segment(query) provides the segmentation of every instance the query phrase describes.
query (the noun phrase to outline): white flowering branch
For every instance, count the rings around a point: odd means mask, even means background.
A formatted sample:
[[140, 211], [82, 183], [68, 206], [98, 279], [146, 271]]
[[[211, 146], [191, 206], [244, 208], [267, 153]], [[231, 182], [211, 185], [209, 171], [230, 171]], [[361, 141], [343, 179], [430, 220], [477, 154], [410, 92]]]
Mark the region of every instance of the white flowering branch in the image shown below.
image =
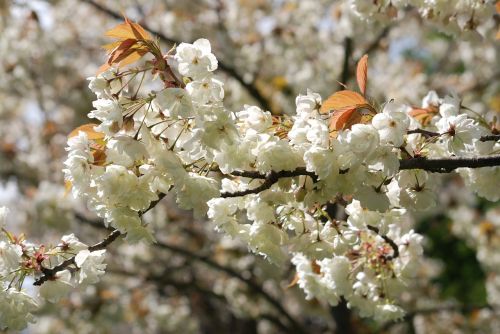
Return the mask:
[[[443, 105], [436, 126], [439, 132], [420, 129], [407, 131], [411, 117], [429, 118], [436, 110], [427, 108], [408, 111], [389, 102], [380, 112], [365, 98], [368, 66], [366, 55], [357, 63], [356, 78], [361, 94], [348, 90], [337, 92], [324, 101], [315, 92], [297, 96], [297, 116], [277, 118], [255, 106], [247, 106], [239, 112], [231, 113], [223, 107], [223, 83], [211, 74], [219, 65], [208, 40], [200, 39], [192, 44], [183, 43], [166, 54], [144, 28], [126, 18], [124, 23], [108, 31], [107, 35], [116, 38], [119, 47], [111, 51], [105, 66], [120, 66], [131, 57], [153, 54], [152, 74], [158, 73], [165, 89], [138, 94], [145, 76], [129, 100], [124, 89], [136, 76], [136, 72], [106, 72], [91, 79], [90, 87], [98, 97], [89, 116], [100, 121], [97, 126], [91, 124], [75, 130], [68, 143], [65, 177], [72, 184], [74, 195], [84, 194], [95, 209], [107, 208], [104, 216], [111, 232], [104, 240], [90, 247], [83, 245], [83, 251], [52, 268], [42, 266], [47, 256], [41, 252], [35, 254], [37, 279], [35, 285], [56, 280], [59, 272], [71, 267], [64, 275], [77, 270], [80, 283], [88, 277], [81, 258], [100, 250], [101, 259], [90, 259], [86, 266], [95, 266], [93, 277], [104, 273], [102, 262], [104, 249], [123, 234], [131, 241], [155, 239], [142, 222], [141, 216], [158, 203], [158, 193], [167, 185], [174, 187], [180, 207], [194, 210], [195, 216], [207, 215], [230, 235], [244, 237], [252, 250], [279, 264], [287, 259], [282, 246], [297, 244], [291, 248], [299, 286], [306, 292], [307, 297], [327, 300], [332, 306], [345, 302], [379, 319], [395, 319], [403, 316], [404, 310], [395, 304], [391, 286], [397, 290], [403, 279], [390, 282], [374, 281], [370, 273], [374, 271], [381, 277], [405, 277], [406, 269], [415, 266], [422, 254], [422, 237], [412, 230], [391, 228], [401, 217], [404, 209], [426, 210], [435, 203], [433, 183], [425, 171], [446, 173], [458, 168], [474, 168], [500, 166], [500, 157], [493, 145], [485, 145], [475, 154], [471, 152], [476, 140], [488, 141], [497, 139], [495, 125], [484, 120], [486, 128], [478, 128], [475, 120], [460, 112], [455, 105], [430, 96], [436, 106]], [[276, 299], [265, 292], [261, 286], [232, 268], [223, 266], [209, 258], [175, 246], [159, 242], [156, 247], [172, 251], [235, 277], [275, 307], [295, 332], [302, 332], [301, 327]], [[340, 225], [329, 218], [321, 205], [341, 196], [353, 196], [344, 204], [348, 218]], [[263, 192], [284, 178], [295, 178], [282, 187], [284, 194], [269, 201], [265, 195], [233, 199]], [[433, 159], [419, 154], [429, 142], [429, 138], [448, 152], [447, 158]], [[234, 176], [250, 179], [251, 188], [233, 192], [221, 192]], [[349, 62], [353, 40], [346, 38], [343, 81], [350, 76]], [[238, 223], [238, 210], [246, 209], [251, 225]], [[333, 256], [318, 257], [305, 245], [310, 242], [319, 244], [314, 248]], [[117, 14], [89, 0], [86, 1], [116, 18]], [[364, 119], [357, 109], [367, 108], [372, 114]], [[486, 195], [495, 199], [494, 187], [486, 187]], [[414, 155], [405, 151], [406, 144], [415, 147]], [[239, 170], [225, 174], [212, 166], [218, 165], [223, 170]], [[485, 169], [478, 173], [496, 173], [498, 169]], [[346, 244], [350, 234], [355, 236], [354, 244]], [[398, 148], [409, 154], [402, 160]], [[473, 157], [486, 152], [489, 146], [491, 155]], [[388, 192], [389, 187], [397, 187], [400, 192]], [[224, 179], [210, 174], [219, 171]], [[123, 85], [121, 79], [131, 76]], [[414, 132], [422, 136], [406, 136]]]
[[[76, 255], [62, 262], [58, 265], [51, 268], [46, 268], [43, 266], [41, 266], [42, 276], [35, 280], [33, 285], [40, 286], [46, 282], [54, 278], [57, 273], [71, 266], [76, 266]], [[101, 250], [106, 248], [112, 243], [119, 237], [123, 235], [119, 230], [114, 229], [108, 236], [101, 241], [87, 248], [91, 252]], [[150, 206], [140, 214], [142, 215], [155, 207], [165, 196], [163, 193], [159, 195], [158, 200], [151, 202]], [[104, 224], [101, 225], [104, 226]]]
[[[54, 278], [57, 273], [66, 269], [71, 266], [76, 266], [76, 255], [51, 268], [46, 268], [41, 265], [41, 270], [43, 274], [40, 278], [36, 279], [33, 285], [40, 286], [46, 282]], [[104, 249], [110, 244], [118, 238], [121, 234], [118, 230], [114, 230], [105, 238], [101, 241], [87, 248], [91, 252]]]

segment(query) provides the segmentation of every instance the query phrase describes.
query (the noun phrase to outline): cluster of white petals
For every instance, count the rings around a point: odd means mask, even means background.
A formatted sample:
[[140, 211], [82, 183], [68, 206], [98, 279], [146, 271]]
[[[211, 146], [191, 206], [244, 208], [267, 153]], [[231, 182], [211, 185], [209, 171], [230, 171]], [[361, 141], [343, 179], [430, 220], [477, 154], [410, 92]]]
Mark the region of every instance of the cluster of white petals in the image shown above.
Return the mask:
[[[0, 207], [0, 227], [2, 227], [2, 234], [0, 234], [0, 300], [0, 329], [20, 330], [26, 327], [29, 322], [34, 322], [35, 318], [32, 314], [43, 301], [54, 303], [67, 296], [74, 287], [79, 285], [97, 283], [104, 272], [106, 265], [102, 263], [104, 259], [105, 250], [95, 251], [88, 251], [88, 246], [81, 242], [72, 234], [63, 236], [59, 244], [49, 249], [44, 246], [39, 246], [27, 241], [22, 237], [16, 237], [5, 230], [2, 225], [8, 217], [8, 210], [4, 207]], [[62, 270], [54, 273], [53, 277], [40, 287], [35, 295], [30, 291], [23, 289], [24, 280], [26, 276], [40, 277], [42, 267], [55, 266], [63, 262], [76, 253], [76, 264], [78, 269], [73, 273], [68, 270]]]
[[[279, 266], [291, 261], [296, 268], [298, 284], [309, 300], [313, 298], [334, 306], [343, 299], [362, 316], [387, 321], [404, 317], [399, 297], [417, 272], [423, 253], [422, 238], [406, 219], [406, 213], [429, 210], [437, 204], [436, 188], [439, 170], [401, 169], [400, 162], [421, 157], [451, 158], [493, 155], [500, 149], [498, 141], [482, 142], [480, 138], [492, 133], [486, 120], [461, 109], [457, 97], [440, 98], [433, 91], [424, 99], [422, 108], [437, 107], [429, 122], [415, 118], [410, 106], [390, 101], [374, 112], [373, 117], [331, 134], [329, 115], [320, 112], [322, 96], [310, 90], [296, 98], [296, 109], [294, 115], [278, 117], [256, 106], [245, 105], [240, 111], [229, 111], [224, 104], [224, 83], [213, 75], [218, 65], [208, 40], [200, 39], [191, 44], [181, 43], [174, 54], [165, 56], [174, 73], [183, 76], [176, 84], [169, 83], [159, 90], [147, 88], [147, 94], [140, 95], [119, 85], [121, 78], [116, 70], [110, 70], [90, 79], [89, 87], [97, 97], [88, 116], [99, 123], [91, 130], [79, 131], [68, 140], [64, 174], [74, 196], [85, 199], [89, 208], [104, 220], [105, 224], [124, 234], [130, 243], [154, 242], [154, 228], [143, 221], [142, 215], [167, 193], [173, 193], [181, 209], [193, 210], [196, 217], [208, 216], [219, 231], [244, 241], [250, 250]], [[64, 236], [59, 244], [49, 250], [7, 235], [0, 238], [0, 284], [3, 303], [0, 307], [0, 328], [23, 328], [36, 307], [35, 299], [22, 292], [22, 281], [26, 275], [43, 276], [48, 268], [56, 266], [74, 254], [74, 269], [57, 271], [40, 289], [37, 297], [53, 303], [66, 296], [74, 287], [97, 283], [106, 270], [104, 249], [92, 251], [72, 235]], [[481, 169], [460, 169], [460, 175], [479, 195], [491, 200], [499, 199], [500, 167], [486, 167]], [[352, 2], [360, 16], [367, 17], [384, 6], [418, 5], [418, 1]], [[421, 10], [425, 17], [432, 12], [455, 17], [462, 30], [460, 12], [477, 7], [473, 1], [447, 12], [427, 3]], [[484, 13], [478, 8], [470, 20], [480, 19]], [[5, 218], [5, 210], [0, 210], [0, 225]]]
[[[311, 91], [297, 97], [295, 116], [277, 118], [255, 106], [245, 106], [243, 110], [232, 113], [221, 104], [224, 96], [223, 84], [212, 75], [218, 64], [207, 40], [199, 40], [192, 44], [181, 44], [171, 62], [187, 83], [186, 88], [174, 87], [150, 93], [154, 98], [134, 102], [124, 92], [117, 97], [104, 93], [113, 89], [96, 83], [99, 77], [91, 79], [90, 87], [100, 97], [89, 117], [97, 118], [101, 123], [95, 130], [105, 133], [104, 164], [94, 163], [90, 148], [95, 144], [82, 133], [69, 140], [66, 178], [73, 183], [73, 193], [87, 197], [90, 207], [109, 224], [128, 236], [129, 241], [153, 240], [153, 231], [141, 223], [141, 215], [160, 195], [174, 189], [180, 208], [191, 209], [199, 216], [208, 214], [218, 229], [247, 243], [250, 250], [278, 265], [285, 263], [292, 254], [299, 278], [298, 282], [308, 298], [316, 298], [336, 305], [342, 297], [362, 315], [384, 320], [399, 318], [405, 313], [398, 305], [398, 296], [415, 273], [422, 253], [422, 237], [404, 223], [404, 212], [428, 210], [436, 205], [436, 175], [422, 170], [399, 170], [399, 160], [425, 155], [441, 157], [473, 156], [481, 146], [481, 154], [495, 154], [499, 144], [480, 145], [479, 138], [490, 130], [475, 118], [460, 110], [458, 101], [452, 97], [441, 99], [433, 92], [424, 98], [423, 107], [435, 106], [438, 110], [424, 126], [412, 116], [411, 107], [390, 101], [368, 122], [362, 122], [331, 137], [327, 117], [319, 112], [322, 97]], [[338, 220], [327, 212], [326, 205], [339, 199], [347, 202], [347, 220]], [[468, 177], [491, 179], [490, 173], [498, 173], [498, 167], [461, 171]], [[301, 170], [308, 172], [267, 181], [268, 175]], [[478, 189], [479, 194], [491, 198], [499, 194], [495, 191], [490, 195]], [[240, 171], [249, 173], [235, 178]]]

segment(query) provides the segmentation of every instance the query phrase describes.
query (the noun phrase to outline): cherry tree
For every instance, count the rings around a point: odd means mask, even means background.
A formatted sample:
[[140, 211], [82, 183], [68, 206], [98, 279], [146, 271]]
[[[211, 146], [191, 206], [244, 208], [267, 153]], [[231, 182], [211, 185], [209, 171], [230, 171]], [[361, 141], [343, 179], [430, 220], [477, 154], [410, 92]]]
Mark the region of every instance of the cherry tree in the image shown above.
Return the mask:
[[[246, 2], [209, 1], [163, 6], [131, 1], [123, 15], [104, 3], [86, 0], [81, 3], [16, 3], [3, 7], [5, 34], [0, 47], [10, 51], [2, 64], [2, 93], [6, 102], [1, 108], [2, 178], [9, 180], [2, 191], [16, 198], [0, 210], [0, 295], [0, 329], [20, 330], [38, 321], [41, 333], [61, 329], [91, 332], [128, 319], [134, 329], [155, 332], [208, 332], [216, 330], [251, 332], [361, 331], [365, 328], [389, 331], [428, 331], [451, 328], [455, 314], [465, 323], [471, 311], [477, 311], [471, 328], [491, 330], [497, 327], [500, 275], [498, 268], [500, 173], [497, 62], [498, 15], [493, 1], [343, 1], [333, 4], [323, 1]], [[486, 274], [484, 304], [460, 304], [439, 294], [433, 281], [442, 270], [439, 262], [423, 253], [431, 237], [425, 234], [425, 222], [452, 220], [449, 232], [476, 251], [477, 260]], [[62, 30], [49, 33], [76, 6], [81, 12], [76, 23], [69, 23], [79, 38]], [[227, 314], [228, 319], [209, 319], [213, 302]], [[93, 320], [83, 329], [79, 309], [88, 311]], [[76, 323], [50, 324], [63, 313]], [[422, 41], [428, 49], [412, 47]]]

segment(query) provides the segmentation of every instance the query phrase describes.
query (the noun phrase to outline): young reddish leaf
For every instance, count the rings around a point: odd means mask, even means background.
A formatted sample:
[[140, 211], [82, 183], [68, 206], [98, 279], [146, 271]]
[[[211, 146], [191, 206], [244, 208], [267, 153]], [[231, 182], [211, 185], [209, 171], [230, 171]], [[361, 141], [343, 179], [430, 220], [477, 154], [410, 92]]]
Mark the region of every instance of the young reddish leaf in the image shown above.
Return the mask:
[[138, 24], [131, 21], [126, 18], [125, 19], [128, 24], [129, 24], [134, 35], [138, 40], [152, 40], [151, 36], [147, 33], [143, 27]]
[[412, 109], [409, 113], [410, 116], [414, 118], [420, 123], [423, 125], [425, 125], [429, 124], [432, 119], [432, 117], [438, 113], [438, 109], [434, 107], [429, 107], [427, 108], [412, 108]]
[[332, 115], [330, 119], [329, 128], [333, 138], [335, 137], [337, 132], [341, 130], [349, 129], [355, 124], [367, 124], [371, 123], [373, 116], [371, 109], [368, 109], [368, 111], [363, 111], [363, 107], [355, 107], [353, 108], [348, 108], [341, 110], [335, 111]]
[[107, 52], [110, 52], [119, 46], [122, 42], [123, 41], [118, 41], [111, 43], [101, 46], [105, 49], [109, 51]]
[[367, 79], [368, 65], [368, 56], [366, 53], [359, 61], [357, 65], [356, 77], [358, 86], [362, 94], [365, 95], [366, 93], [367, 82], [368, 78]]
[[338, 131], [344, 129], [344, 127], [349, 120], [354, 114], [359, 114], [355, 111], [357, 111], [357, 107], [353, 107], [346, 107], [342, 109], [334, 111], [330, 119], [329, 125], [330, 131]]
[[134, 43], [129, 47], [128, 45], [130, 40], [127, 40], [122, 43], [123, 47], [121, 46], [111, 52], [108, 61], [107, 60], [108, 65], [116, 64], [120, 67], [130, 64], [138, 60], [148, 52], [147, 49], [134, 47]]
[[125, 17], [125, 23], [120, 24], [109, 30], [105, 34], [106, 36], [118, 39], [117, 41], [103, 46], [108, 52], [109, 56], [107, 62], [99, 68], [98, 73], [101, 73], [113, 65], [121, 67], [135, 62], [150, 51], [149, 44], [145, 41], [152, 41], [151, 36], [138, 24], [131, 21]]
[[124, 23], [122, 23], [109, 30], [105, 32], [105, 36], [122, 40], [125, 39], [131, 39], [135, 38], [135, 37], [128, 24]]
[[138, 24], [131, 21], [125, 16], [125, 23], [120, 24], [109, 30], [105, 34], [106, 36], [119, 39], [120, 40], [130, 39], [143, 40], [151, 40], [151, 36]]
[[[109, 53], [109, 57], [107, 61], [108, 64], [118, 63], [122, 60], [118, 58], [120, 57], [125, 57], [136, 50], [133, 48], [137, 41], [133, 39], [127, 39], [125, 40], [124, 40], [115, 48]], [[121, 56], [124, 55], [125, 53], [125, 56]]]
[[355, 124], [357, 124], [362, 123], [364, 115], [363, 115], [359, 109], [355, 109], [357, 110], [353, 113], [351, 115], [346, 121], [343, 125], [343, 129], [351, 129], [351, 127]]
[[89, 123], [80, 126], [71, 131], [67, 138], [70, 138], [76, 136], [77, 136], [80, 131], [86, 133], [89, 140], [100, 140], [104, 138], [105, 137], [104, 133], [99, 132], [94, 130], [94, 127], [98, 125], [93, 123]]
[[103, 166], [105, 164], [107, 156], [106, 157], [105, 148], [103, 147], [99, 148], [95, 148], [92, 150], [92, 154], [94, 159], [93, 165], [99, 166]]
[[107, 62], [105, 63], [98, 68], [100, 69], [98, 69], [96, 74], [98, 75], [104, 72], [110, 68], [111, 67]]
[[369, 104], [363, 96], [356, 92], [348, 90], [342, 90], [344, 91], [339, 91], [330, 96], [327, 100], [324, 101], [320, 109], [320, 113], [327, 113], [333, 110], [339, 110], [348, 107], [357, 107], [364, 106]]

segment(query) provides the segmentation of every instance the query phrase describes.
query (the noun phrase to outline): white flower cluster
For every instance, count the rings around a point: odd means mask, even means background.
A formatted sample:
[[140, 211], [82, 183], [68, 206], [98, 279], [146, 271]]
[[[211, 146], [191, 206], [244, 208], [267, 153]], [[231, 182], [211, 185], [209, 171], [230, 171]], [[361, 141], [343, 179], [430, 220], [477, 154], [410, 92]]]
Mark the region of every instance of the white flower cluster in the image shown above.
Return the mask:
[[[25, 240], [23, 236], [17, 237], [5, 230], [4, 223], [7, 218], [7, 209], [3, 207], [0, 210], [0, 227], [3, 231], [0, 235], [0, 300], [0, 329], [20, 330], [26, 327], [29, 322], [34, 322], [34, 317], [31, 313], [37, 310], [43, 300], [54, 303], [67, 295], [73, 287], [78, 285], [96, 283], [104, 272], [105, 264], [103, 264], [105, 250], [90, 252], [87, 246], [79, 241], [73, 234], [63, 236], [59, 244], [49, 249], [44, 246], [38, 246]], [[43, 269], [58, 265], [76, 253], [75, 268], [74, 275], [68, 270], [63, 270], [58, 272], [38, 289], [36, 298], [31, 292], [23, 290], [23, 284], [26, 277], [32, 276], [36, 278], [43, 274]]]
[[[485, 144], [477, 140], [489, 130], [467, 115], [459, 113], [458, 101], [452, 98], [440, 99], [431, 92], [424, 100], [424, 108], [434, 104], [439, 111], [427, 126], [425, 131], [438, 131], [432, 140], [420, 133], [407, 135], [408, 128], [417, 129], [422, 126], [409, 115], [410, 108], [390, 102], [368, 123], [355, 124], [335, 137], [330, 136], [327, 117], [319, 112], [322, 97], [312, 92], [297, 97], [297, 114], [292, 118], [273, 118], [270, 113], [248, 105], [241, 111], [232, 114], [221, 105], [224, 94], [222, 83], [212, 76], [217, 64], [207, 40], [199, 40], [192, 44], [181, 44], [171, 62], [188, 83], [185, 88], [171, 87], [154, 94], [154, 98], [140, 102], [121, 94], [118, 98], [106, 93], [112, 86], [96, 85], [97, 78], [92, 79], [91, 86], [101, 99], [90, 116], [102, 122], [96, 129], [105, 133], [103, 148], [105, 163], [95, 163], [95, 141], [89, 141], [84, 133], [69, 140], [66, 176], [73, 184], [74, 193], [86, 196], [91, 207], [110, 224], [126, 234], [130, 240], [152, 240], [152, 232], [140, 223], [140, 215], [159, 195], [173, 187], [180, 206], [201, 215], [207, 213], [220, 230], [246, 241], [251, 250], [278, 264], [287, 261], [289, 252], [293, 252], [301, 286], [309, 297], [324, 298], [334, 305], [343, 296], [364, 315], [384, 319], [399, 318], [403, 311], [395, 305], [397, 294], [414, 271], [422, 250], [420, 245], [421, 237], [408, 228], [402, 228], [402, 216], [406, 210], [426, 210], [436, 204], [434, 175], [421, 170], [399, 170], [399, 159], [403, 157], [402, 151], [411, 156], [425, 155], [442, 157], [475, 155], [480, 148], [482, 154], [491, 154], [497, 149], [495, 141]], [[346, 209], [349, 218], [343, 223], [326, 213], [325, 205], [334, 199], [354, 197]], [[262, 177], [270, 173], [291, 172], [303, 168], [306, 174], [277, 180], [256, 193], [251, 190], [262, 186]], [[233, 178], [241, 171], [249, 172], [248, 177]], [[213, 168], [219, 169], [225, 177], [220, 181]], [[483, 195], [495, 196], [499, 193], [483, 191]], [[486, 177], [496, 168], [485, 168]]]
[[447, 31], [457, 33], [464, 31], [476, 30], [479, 25], [490, 19], [495, 10], [494, 5], [496, 1], [492, 0], [438, 0], [434, 1], [420, 0], [386, 0], [376, 1], [350, 0], [351, 7], [355, 15], [365, 20], [370, 20], [385, 21], [389, 18], [394, 18], [404, 11], [410, 6], [417, 9], [421, 17], [431, 21]]
[[[160, 92], [149, 89], [141, 98], [138, 88], [128, 90], [126, 75], [139, 74], [140, 68], [121, 73], [110, 71], [90, 79], [90, 87], [98, 96], [90, 116], [100, 123], [92, 129], [82, 130], [68, 140], [68, 155], [64, 172], [74, 195], [85, 198], [89, 207], [109, 225], [124, 233], [130, 242], [154, 241], [153, 230], [142, 222], [141, 216], [164, 194], [173, 191], [181, 208], [193, 210], [198, 217], [208, 214], [219, 230], [245, 241], [250, 249], [279, 265], [291, 259], [297, 268], [298, 283], [308, 296], [336, 305], [342, 297], [363, 315], [385, 320], [400, 318], [404, 312], [398, 304], [398, 294], [415, 273], [422, 253], [422, 237], [414, 232], [404, 217], [405, 212], [429, 209], [436, 204], [436, 175], [423, 170], [400, 169], [400, 160], [425, 156], [445, 158], [494, 154], [500, 147], [495, 141], [481, 142], [479, 136], [491, 134], [485, 119], [462, 113], [457, 98], [440, 99], [432, 91], [424, 100], [422, 110], [429, 120], [418, 119], [410, 107], [391, 102], [385, 104], [373, 117], [332, 135], [329, 124], [330, 115], [319, 112], [323, 99], [311, 90], [296, 98], [296, 116], [279, 118], [255, 106], [244, 106], [243, 110], [232, 112], [225, 108], [223, 83], [213, 76], [217, 61], [207, 40], [201, 39], [192, 44], [180, 43], [174, 56], [167, 56], [172, 78]], [[50, 301], [58, 300], [75, 284], [94, 284], [104, 272], [104, 251], [92, 251], [69, 235], [52, 253], [21, 242], [2, 241], [2, 271], [5, 275], [20, 267], [22, 255], [38, 259], [36, 274], [40, 274], [41, 266], [60, 264], [69, 248], [75, 255], [76, 274], [62, 270], [41, 288], [40, 295]], [[461, 174], [473, 173], [473, 182], [489, 178], [491, 173], [498, 173], [498, 166], [472, 171], [464, 169]], [[481, 195], [493, 200], [499, 196], [498, 187], [491, 186], [477, 191]], [[175, 77], [175, 72], [182, 74], [182, 80]], [[345, 206], [345, 217], [340, 206]]]

